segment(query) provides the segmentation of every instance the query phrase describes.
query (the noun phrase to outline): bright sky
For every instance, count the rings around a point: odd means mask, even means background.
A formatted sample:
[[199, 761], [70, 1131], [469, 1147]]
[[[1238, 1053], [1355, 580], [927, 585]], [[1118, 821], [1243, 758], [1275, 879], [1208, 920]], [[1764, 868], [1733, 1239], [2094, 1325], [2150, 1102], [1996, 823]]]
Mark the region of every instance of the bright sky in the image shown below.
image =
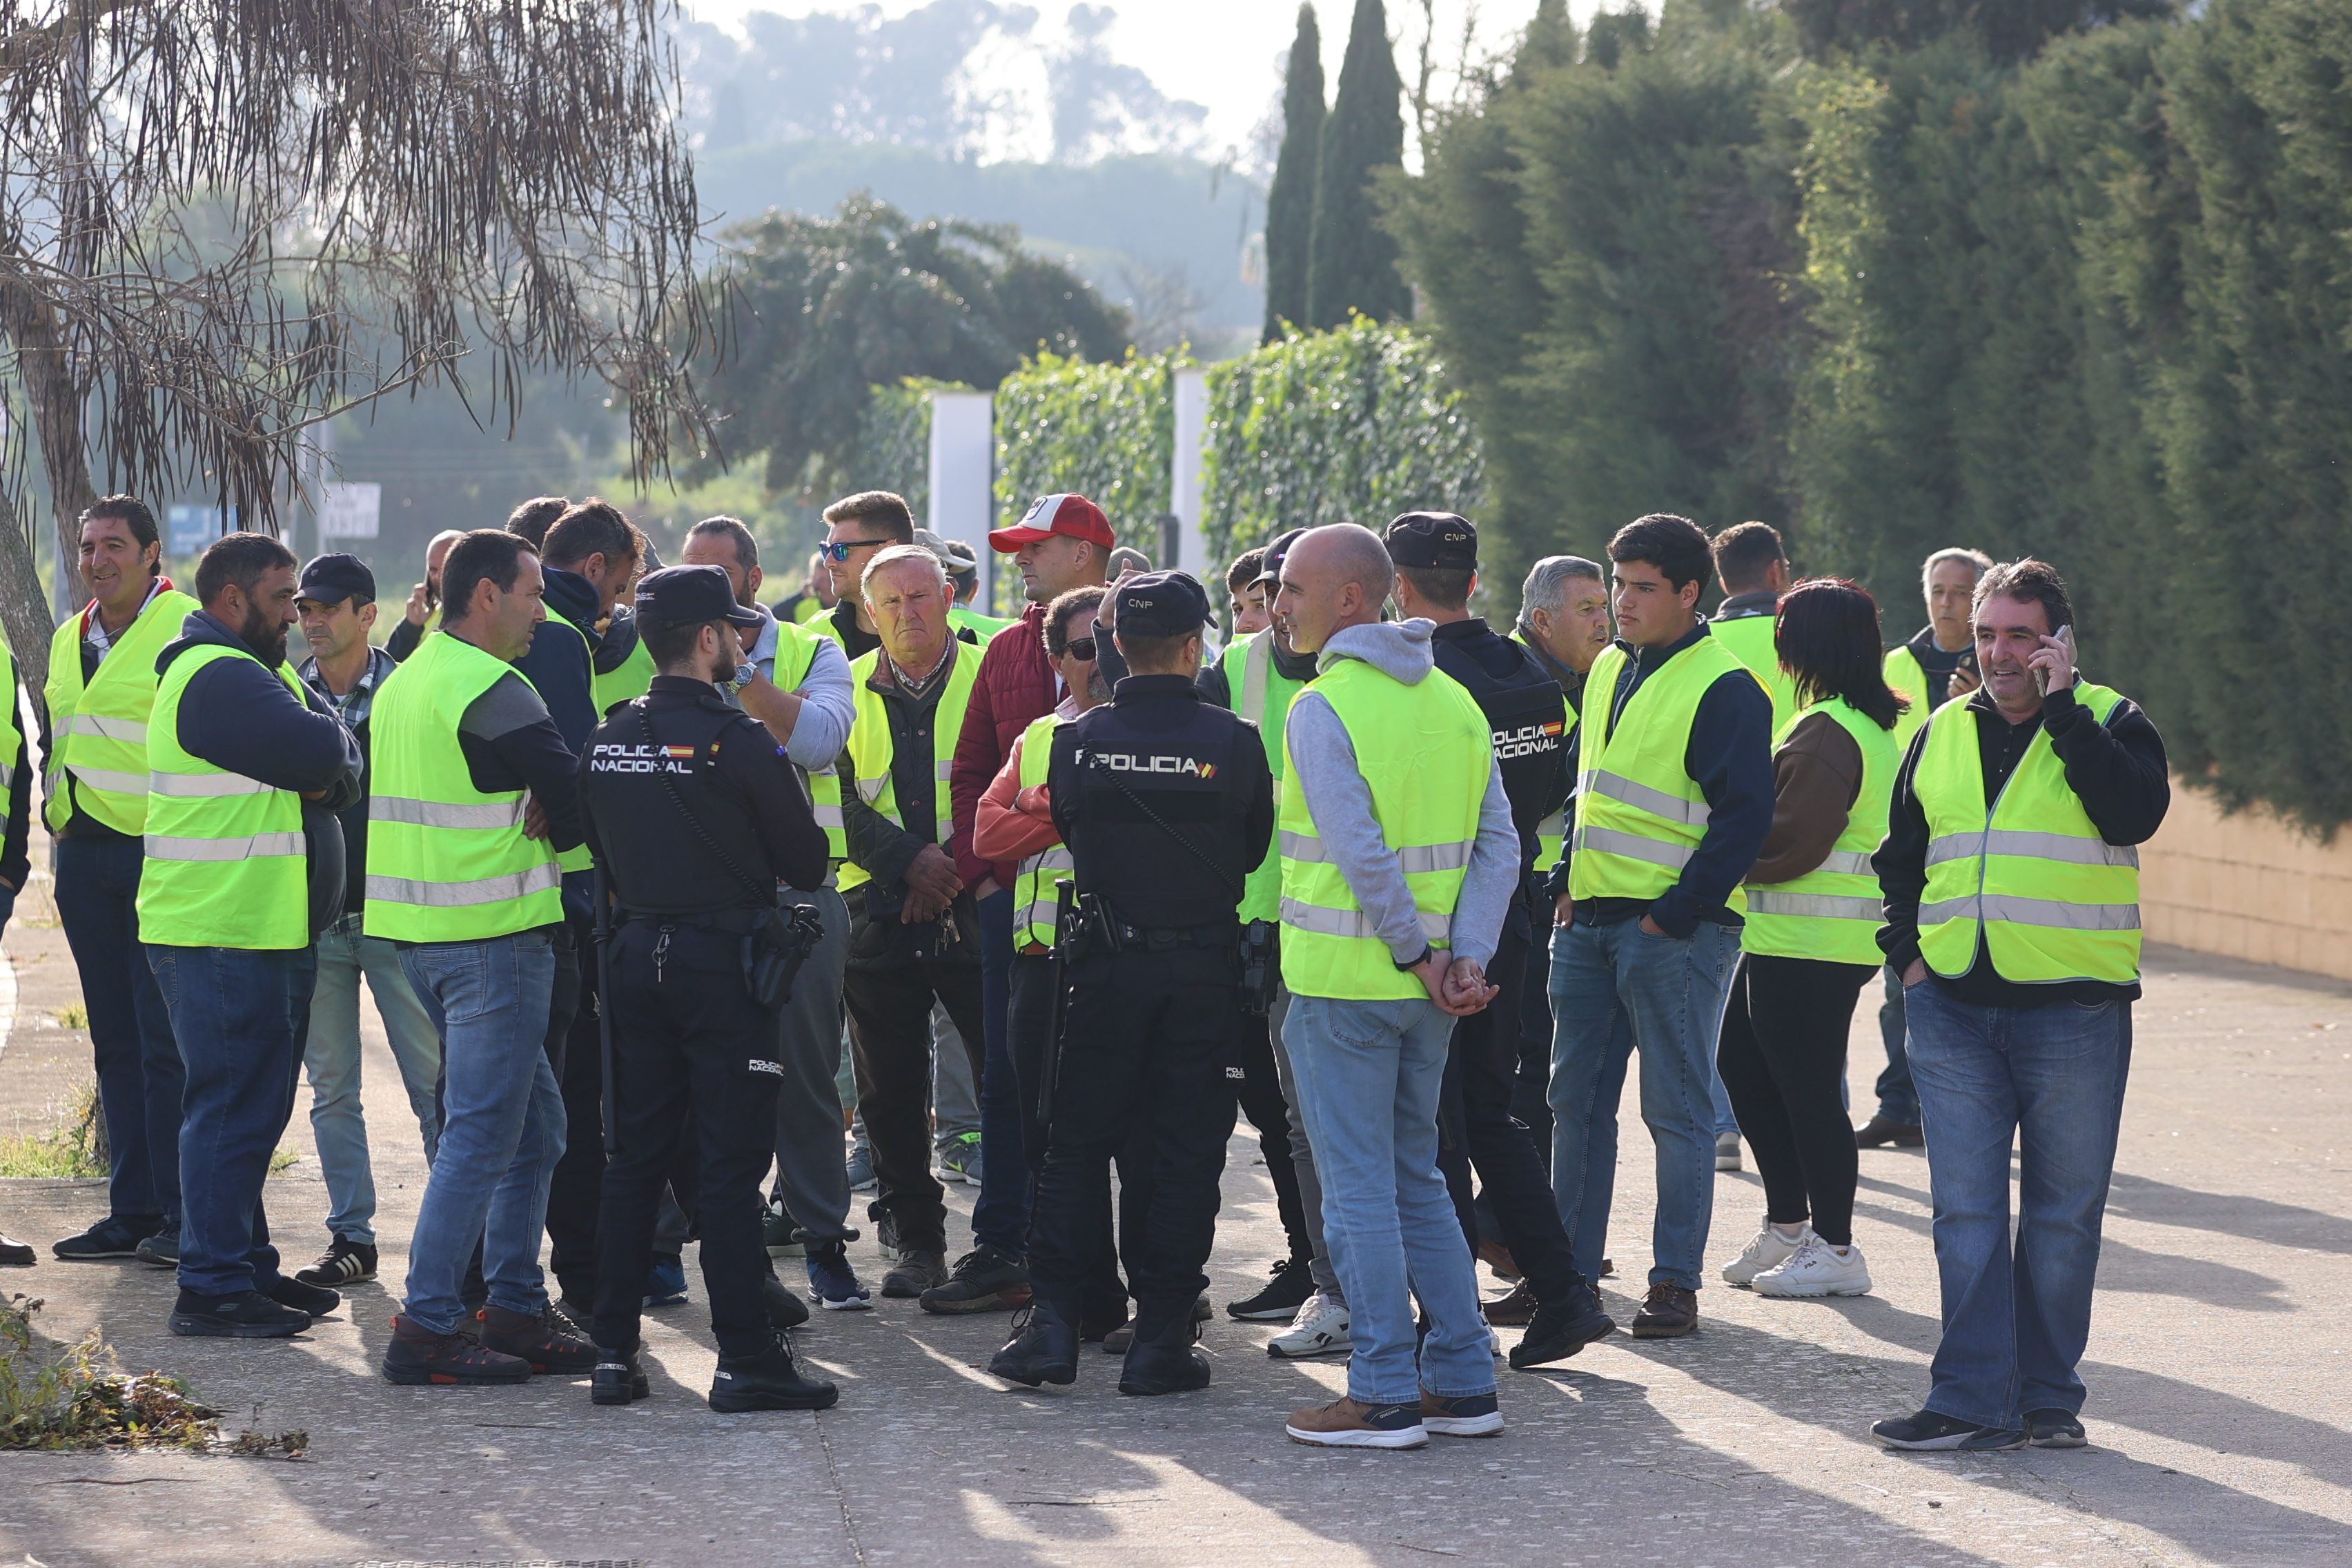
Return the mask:
[[[1213, 149], [1244, 144], [1280, 87], [1275, 63], [1295, 35], [1297, 0], [1107, 0], [1118, 19], [1107, 36], [1113, 58], [1142, 68], [1168, 97], [1202, 103], [1209, 110], [1206, 131]], [[1434, 5], [1437, 63], [1447, 74], [1460, 57], [1465, 22], [1471, 24], [1474, 58], [1498, 51], [1515, 38], [1536, 11], [1537, 0], [1388, 0], [1387, 12], [1400, 73], [1412, 85], [1423, 37], [1429, 31], [1424, 4]], [[730, 26], [755, 9], [797, 16], [858, 9], [847, 0], [682, 0], [686, 9], [700, 19]], [[1328, 91], [1336, 91], [1353, 0], [1317, 0]], [[1041, 14], [1036, 38], [1049, 45], [1065, 38], [1067, 0], [1032, 0]], [[919, 8], [923, 0], [872, 0], [878, 11], [894, 17]], [[1601, 7], [1602, 0], [1571, 0], [1570, 10], [1580, 20]]]

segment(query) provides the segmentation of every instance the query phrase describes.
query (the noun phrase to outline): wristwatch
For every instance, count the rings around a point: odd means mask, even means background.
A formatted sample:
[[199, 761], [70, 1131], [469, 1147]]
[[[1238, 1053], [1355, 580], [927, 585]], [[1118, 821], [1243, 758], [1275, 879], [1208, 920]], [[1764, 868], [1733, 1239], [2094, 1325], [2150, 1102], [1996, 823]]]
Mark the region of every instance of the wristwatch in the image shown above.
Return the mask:
[[757, 664], [747, 662], [739, 666], [733, 678], [733, 683], [739, 687], [748, 684], [756, 678], [759, 672]]
[[1423, 950], [1410, 962], [1396, 962], [1392, 960], [1395, 968], [1402, 973], [1409, 973], [1416, 969], [1432, 958], [1434, 952], [1433, 945], [1425, 942]]

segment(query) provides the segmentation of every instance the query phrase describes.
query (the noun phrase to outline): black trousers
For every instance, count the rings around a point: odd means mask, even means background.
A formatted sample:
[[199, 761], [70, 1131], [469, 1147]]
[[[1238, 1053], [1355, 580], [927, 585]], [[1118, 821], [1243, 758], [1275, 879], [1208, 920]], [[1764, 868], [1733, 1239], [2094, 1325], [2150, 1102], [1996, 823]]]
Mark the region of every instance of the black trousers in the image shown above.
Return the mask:
[[930, 1017], [934, 1000], [944, 1006], [962, 1039], [977, 1085], [985, 1074], [981, 972], [977, 963], [919, 961], [884, 969], [849, 968], [843, 982], [859, 1107], [872, 1151], [878, 1192], [867, 1213], [876, 1221], [890, 1217], [902, 1249], [945, 1251], [945, 1195], [933, 1173], [930, 1090]]
[[760, 1353], [773, 1337], [761, 1295], [768, 1267], [761, 1229], [762, 1182], [773, 1156], [775, 1016], [753, 1004], [741, 976], [740, 935], [684, 924], [666, 931], [649, 921], [630, 921], [616, 936], [611, 967], [616, 1150], [604, 1167], [597, 1233], [595, 1342], [609, 1350], [635, 1348], [658, 1206], [681, 1141], [691, 1131], [698, 1144], [696, 1204], [700, 1217], [702, 1268], [720, 1355], [736, 1358]]
[[[1028, 1246], [1034, 1250], [1034, 1190], [1047, 1153], [1046, 1128], [1038, 1112], [1050, 1054], [1055, 962], [1050, 954], [1015, 953], [1012, 963], [1007, 1038], [1020, 1091], [1023, 1139], [1031, 1177], [1030, 1208], [1033, 1217]], [[1083, 1239], [1087, 1250], [1087, 1283], [1081, 1290], [1081, 1311], [1088, 1321], [1125, 1317], [1129, 1292], [1118, 1273], [1108, 1192], [1109, 1172], [1100, 1173], [1106, 1194], [1095, 1209], [1100, 1219], [1099, 1232]], [[1116, 1157], [1119, 1176], [1118, 1212], [1119, 1234], [1130, 1247], [1139, 1247], [1147, 1227], [1151, 1179], [1149, 1129], [1139, 1121]]]
[[1766, 1191], [1769, 1220], [1789, 1226], [1810, 1219], [1816, 1233], [1832, 1246], [1850, 1246], [1858, 1168], [1853, 1129], [1841, 1096], [1852, 1017], [1862, 988], [1879, 972], [1875, 966], [1747, 953], [1732, 979], [1718, 1050], [1718, 1070]]
[[1030, 1263], [1033, 1286], [1043, 1297], [1076, 1306], [1082, 1299], [1108, 1221], [1108, 1166], [1139, 1124], [1150, 1129], [1151, 1180], [1140, 1224], [1127, 1226], [1126, 1261], [1138, 1304], [1137, 1333], [1149, 1338], [1188, 1312], [1208, 1281], [1202, 1270], [1212, 1248], [1225, 1149], [1235, 1119], [1233, 1093], [1224, 1074], [1238, 1011], [1239, 958], [1231, 946], [1091, 954], [1072, 965], [1066, 1026], [1034, 1205]]
[[[1518, 1054], [1517, 1073], [1511, 1109], [1514, 1116], [1527, 1126], [1547, 1171], [1551, 1158], [1553, 1124], [1549, 1095], [1555, 1025], [1549, 1001], [1550, 943], [1553, 929], [1549, 900], [1538, 899], [1531, 909], [1528, 946], [1516, 1013]], [[1494, 1006], [1510, 1008], [1512, 995], [1507, 990], [1497, 996]]]
[[1489, 1007], [1456, 1023], [1440, 1098], [1440, 1163], [1466, 1238], [1475, 1253], [1480, 1237], [1471, 1194], [1472, 1167], [1482, 1183], [1482, 1195], [1504, 1243], [1541, 1303], [1560, 1304], [1584, 1281], [1575, 1268], [1550, 1179], [1528, 1127], [1512, 1114], [1521, 1066], [1519, 1014], [1504, 1003], [1518, 996], [1530, 950], [1528, 921], [1516, 905], [1506, 921], [1487, 978], [1500, 992]]
[[596, 1234], [604, 1168], [599, 965], [593, 922], [569, 916], [565, 922], [572, 950], [568, 960], [559, 943], [557, 976], [551, 1013], [548, 1053], [556, 1072], [566, 1114], [567, 1143], [551, 1180], [546, 1225], [550, 1243], [549, 1268], [565, 1299], [581, 1302], [594, 1301]]
[[1269, 1018], [1237, 1011], [1237, 1026], [1232, 1066], [1243, 1075], [1234, 1085], [1239, 1110], [1257, 1132], [1260, 1149], [1276, 1197], [1278, 1217], [1286, 1234], [1290, 1259], [1300, 1263], [1308, 1259], [1312, 1250], [1290, 1139], [1288, 1113], [1274, 1058]]

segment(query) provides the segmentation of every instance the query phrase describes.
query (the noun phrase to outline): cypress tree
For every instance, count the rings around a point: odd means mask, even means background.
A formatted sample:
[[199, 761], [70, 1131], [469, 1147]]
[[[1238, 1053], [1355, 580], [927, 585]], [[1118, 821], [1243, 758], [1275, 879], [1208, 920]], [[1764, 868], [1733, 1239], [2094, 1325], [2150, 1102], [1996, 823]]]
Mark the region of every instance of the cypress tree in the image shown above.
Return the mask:
[[1284, 133], [1267, 200], [1265, 229], [1266, 299], [1264, 342], [1278, 340], [1285, 321], [1304, 327], [1308, 321], [1308, 273], [1320, 140], [1326, 115], [1319, 32], [1312, 4], [1300, 4], [1297, 35], [1288, 55], [1284, 98]]
[[1386, 32], [1383, 0], [1358, 0], [1337, 93], [1321, 135], [1307, 290], [1308, 321], [1318, 329], [1342, 324], [1352, 309], [1374, 319], [1402, 319], [1411, 314], [1411, 295], [1400, 268], [1398, 244], [1378, 223], [1371, 183], [1376, 170], [1401, 165], [1402, 150], [1402, 85]]

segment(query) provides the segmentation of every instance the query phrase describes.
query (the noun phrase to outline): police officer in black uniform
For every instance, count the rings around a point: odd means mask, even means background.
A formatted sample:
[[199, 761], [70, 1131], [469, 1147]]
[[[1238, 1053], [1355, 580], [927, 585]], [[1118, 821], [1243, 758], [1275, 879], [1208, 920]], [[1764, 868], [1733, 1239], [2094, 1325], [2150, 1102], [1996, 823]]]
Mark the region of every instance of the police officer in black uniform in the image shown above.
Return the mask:
[[1193, 1308], [1203, 1289], [1234, 1101], [1224, 1073], [1240, 1007], [1239, 905], [1245, 876], [1267, 853], [1276, 812], [1269, 767], [1253, 726], [1201, 700], [1195, 685], [1210, 602], [1200, 583], [1182, 572], [1150, 572], [1115, 587], [1107, 616], [1129, 670], [1110, 701], [1055, 731], [1047, 782], [1054, 816], [1072, 857], [1078, 920], [1063, 945], [1068, 994], [1044, 1163], [1037, 1178], [1029, 1256], [1034, 1298], [1028, 1321], [990, 1364], [993, 1373], [1030, 1386], [1074, 1382], [1090, 1240], [1107, 1229], [1105, 1167], [1139, 1118], [1150, 1136], [1153, 1178], [1142, 1245], [1126, 1247], [1138, 1311], [1118, 1387], [1124, 1394], [1156, 1394], [1206, 1386], [1211, 1368], [1193, 1344]]
[[614, 1146], [604, 1173], [598, 1231], [593, 1401], [623, 1405], [647, 1393], [636, 1350], [657, 1205], [688, 1127], [699, 1136], [698, 1197], [704, 1272], [720, 1356], [709, 1404], [723, 1411], [826, 1408], [837, 1399], [835, 1385], [803, 1377], [762, 1301], [768, 1269], [762, 1234], [761, 1181], [773, 1156], [778, 1012], [755, 999], [749, 963], [762, 952], [760, 926], [774, 920], [775, 884], [818, 887], [827, 872], [827, 844], [789, 761], [761, 726], [725, 701], [714, 682], [739, 678], [740, 627], [757, 625], [757, 613], [740, 608], [720, 567], [690, 565], [653, 572], [637, 586], [635, 622], [658, 670], [646, 695], [620, 707], [595, 731], [581, 765], [587, 843], [610, 880], [616, 926], [609, 941], [611, 1039], [605, 1095]]
[[[1520, 888], [1510, 907], [1487, 977], [1507, 996], [1518, 996], [1525, 969], [1534, 960], [1535, 900], [1531, 891], [1540, 821], [1561, 808], [1569, 795], [1566, 709], [1561, 688], [1520, 644], [1496, 633], [1466, 606], [1476, 582], [1477, 543], [1474, 525], [1452, 513], [1412, 512], [1396, 518], [1384, 538], [1399, 576], [1394, 596], [1399, 613], [1436, 622], [1431, 643], [1435, 665], [1470, 691], [1490, 725], [1494, 752], [1522, 850]], [[1510, 1106], [1518, 1069], [1518, 1037], [1507, 1009], [1487, 1008], [1456, 1024], [1442, 1097], [1440, 1161], [1473, 1253], [1481, 1241], [1469, 1178], [1474, 1163], [1501, 1239], [1538, 1303], [1511, 1363], [1521, 1368], [1563, 1358], [1614, 1327], [1591, 1284], [1575, 1269], [1549, 1173], [1526, 1124], [1512, 1118]]]

